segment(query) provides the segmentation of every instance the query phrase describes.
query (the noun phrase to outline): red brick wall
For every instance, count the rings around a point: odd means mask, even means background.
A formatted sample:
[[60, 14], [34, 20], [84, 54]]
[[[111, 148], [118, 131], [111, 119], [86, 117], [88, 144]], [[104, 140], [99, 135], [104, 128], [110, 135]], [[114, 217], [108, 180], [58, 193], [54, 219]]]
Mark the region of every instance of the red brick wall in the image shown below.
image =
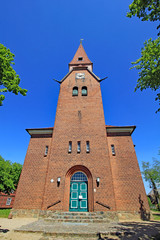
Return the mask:
[[[144, 202], [144, 208], [149, 209], [148, 203], [140, 171], [137, 159], [135, 152], [134, 146], [132, 141], [131, 136], [114, 136], [112, 137], [108, 137], [108, 141], [109, 151], [111, 162], [113, 178], [115, 195], [117, 211], [139, 211], [140, 207], [139, 199], [139, 195], [141, 195], [141, 200], [145, 201]], [[115, 147], [115, 151], [116, 155], [114, 157], [112, 154], [111, 150], [111, 146], [113, 143]]]
[[[50, 156], [50, 160], [45, 195], [45, 199], [43, 207], [45, 209], [49, 205], [59, 200], [62, 202], [51, 209], [69, 210], [69, 190], [64, 192], [65, 186], [67, 189], [68, 183], [65, 177], [66, 174], [69, 169], [76, 165], [85, 166], [91, 172], [92, 176], [93, 188], [92, 187], [94, 206], [91, 210], [106, 210], [102, 207], [94, 202], [99, 201], [110, 206], [115, 210], [115, 205], [113, 188], [110, 162], [108, 152], [104, 117], [100, 87], [100, 85], [94, 77], [86, 70], [81, 70], [77, 71], [73, 71], [61, 85], [60, 93], [58, 103], [55, 123]], [[75, 80], [75, 72], [85, 72], [85, 80]], [[88, 96], [81, 96], [81, 90], [82, 86], [87, 86], [88, 90]], [[78, 86], [79, 90], [78, 96], [72, 96], [72, 90], [74, 86]], [[81, 141], [81, 153], [77, 154], [77, 141]], [[86, 153], [86, 141], [90, 141], [90, 153]], [[69, 141], [72, 141], [72, 153], [68, 154], [68, 147]], [[101, 178], [100, 186], [97, 188], [96, 181], [97, 176]], [[61, 177], [61, 182], [60, 187], [57, 187], [57, 177]], [[50, 178], [54, 178], [54, 183], [50, 183]], [[93, 205], [90, 201], [88, 205]], [[93, 187], [96, 191], [94, 193]]]
[[45, 152], [45, 147], [46, 145], [50, 145], [51, 138], [44, 138], [41, 136], [37, 137], [34, 137], [30, 139], [30, 141], [25, 160], [20, 178], [20, 179], [17, 190], [16, 195], [14, 206], [15, 209], [41, 209], [42, 202], [43, 198], [44, 188], [48, 163], [48, 156], [46, 157], [44, 156]]
[[[7, 194], [0, 192], [0, 208], [12, 208], [14, 203], [15, 197], [15, 193], [11, 194], [13, 193], [9, 194]], [[8, 198], [12, 198], [11, 199], [10, 205], [6, 205], [7, 201]]]
[[[61, 84], [60, 92], [58, 102], [54, 129], [52, 138], [46, 138], [36, 136], [31, 138], [20, 180], [18, 187], [14, 208], [21, 209], [45, 209], [49, 206], [60, 200], [61, 202], [48, 209], [53, 210], [58, 210], [69, 211], [69, 205], [70, 178], [75, 171], [84, 171], [88, 177], [89, 197], [89, 211], [109, 211], [105, 208], [97, 204], [96, 200], [111, 207], [111, 211], [138, 211], [140, 206], [138, 199], [140, 193], [146, 208], [148, 208], [148, 204], [146, 198], [144, 188], [135, 153], [132, 141], [130, 136], [107, 136], [104, 117], [100, 85], [94, 77], [86, 70], [74, 70]], [[75, 80], [75, 72], [85, 72], [85, 80]], [[82, 86], [88, 86], [88, 96], [81, 96], [81, 90]], [[78, 96], [72, 96], [72, 90], [75, 85], [79, 88], [79, 92]], [[112, 156], [110, 145], [115, 143], [116, 156]], [[47, 157], [44, 157], [45, 145], [49, 145], [49, 152]], [[77, 153], [77, 141], [81, 141], [81, 153]], [[86, 153], [86, 141], [90, 141], [90, 153]], [[68, 153], [69, 141], [72, 141], [72, 153]], [[57, 177], [61, 177], [60, 186], [57, 186]], [[96, 181], [96, 177], [100, 177], [100, 183], [98, 187]], [[54, 178], [54, 182], [49, 181]]]

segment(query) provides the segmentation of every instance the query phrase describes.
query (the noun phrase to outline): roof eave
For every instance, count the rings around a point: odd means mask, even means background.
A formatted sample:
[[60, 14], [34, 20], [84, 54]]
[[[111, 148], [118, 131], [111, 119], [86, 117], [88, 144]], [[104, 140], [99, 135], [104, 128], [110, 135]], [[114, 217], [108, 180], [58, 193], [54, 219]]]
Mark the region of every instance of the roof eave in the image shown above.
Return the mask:
[[46, 135], [54, 133], [53, 132], [53, 128], [36, 128], [32, 129], [26, 129], [26, 130], [29, 134], [30, 136], [35, 135]]
[[80, 62], [82, 63], [79, 62], [75, 63], [71, 64], [73, 63], [69, 63], [69, 66], [74, 66], [83, 65], [87, 66], [85, 65], [93, 65], [93, 63], [92, 62], [88, 63], [89, 62], [84, 63], [86, 62]]
[[75, 70], [86, 70], [99, 82], [100, 82], [100, 78], [97, 76], [91, 71], [86, 67], [80, 67], [76, 66], [78, 67], [74, 67], [71, 71], [66, 74], [60, 82], [60, 84]]
[[107, 133], [130, 133], [131, 136], [134, 131], [136, 127], [135, 125], [131, 126], [108, 126], [106, 127]]

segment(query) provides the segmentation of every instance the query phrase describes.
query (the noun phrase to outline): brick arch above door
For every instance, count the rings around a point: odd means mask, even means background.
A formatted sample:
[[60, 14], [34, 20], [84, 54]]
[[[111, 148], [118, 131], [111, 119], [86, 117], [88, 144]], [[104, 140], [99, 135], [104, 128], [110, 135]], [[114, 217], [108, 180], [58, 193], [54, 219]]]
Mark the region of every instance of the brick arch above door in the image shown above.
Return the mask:
[[89, 212], [93, 212], [94, 211], [93, 207], [94, 205], [93, 186], [93, 180], [92, 175], [89, 169], [83, 165], [76, 165], [72, 167], [67, 171], [65, 178], [65, 182], [64, 199], [64, 209], [65, 211], [69, 211], [69, 206], [70, 188], [70, 181], [73, 174], [77, 172], [84, 172], [88, 179], [88, 208]]

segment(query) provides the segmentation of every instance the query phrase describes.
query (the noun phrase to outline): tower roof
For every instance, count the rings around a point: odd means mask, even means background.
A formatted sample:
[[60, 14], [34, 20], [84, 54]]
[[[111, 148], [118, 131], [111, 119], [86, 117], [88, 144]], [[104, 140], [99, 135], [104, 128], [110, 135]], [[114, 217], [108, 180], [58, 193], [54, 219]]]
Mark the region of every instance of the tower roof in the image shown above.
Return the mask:
[[82, 42], [81, 42], [78, 49], [77, 50], [77, 51], [74, 56], [72, 60], [69, 64], [69, 70], [71, 70], [75, 67], [89, 67], [92, 72], [92, 68], [93, 64], [89, 59], [83, 47]]

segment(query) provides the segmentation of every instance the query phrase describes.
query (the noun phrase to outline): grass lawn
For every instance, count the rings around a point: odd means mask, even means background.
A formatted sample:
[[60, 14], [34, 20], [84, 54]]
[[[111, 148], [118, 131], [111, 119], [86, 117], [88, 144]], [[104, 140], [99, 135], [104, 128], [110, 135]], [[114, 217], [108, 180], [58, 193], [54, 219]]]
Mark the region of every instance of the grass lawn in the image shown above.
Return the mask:
[[158, 215], [154, 214], [153, 216], [154, 220], [159, 221], [160, 221], [160, 215]]
[[10, 209], [0, 209], [0, 218], [8, 218], [9, 212], [10, 214]]
[[154, 220], [159, 221], [160, 221], [160, 211], [156, 210], [151, 210], [153, 217]]

